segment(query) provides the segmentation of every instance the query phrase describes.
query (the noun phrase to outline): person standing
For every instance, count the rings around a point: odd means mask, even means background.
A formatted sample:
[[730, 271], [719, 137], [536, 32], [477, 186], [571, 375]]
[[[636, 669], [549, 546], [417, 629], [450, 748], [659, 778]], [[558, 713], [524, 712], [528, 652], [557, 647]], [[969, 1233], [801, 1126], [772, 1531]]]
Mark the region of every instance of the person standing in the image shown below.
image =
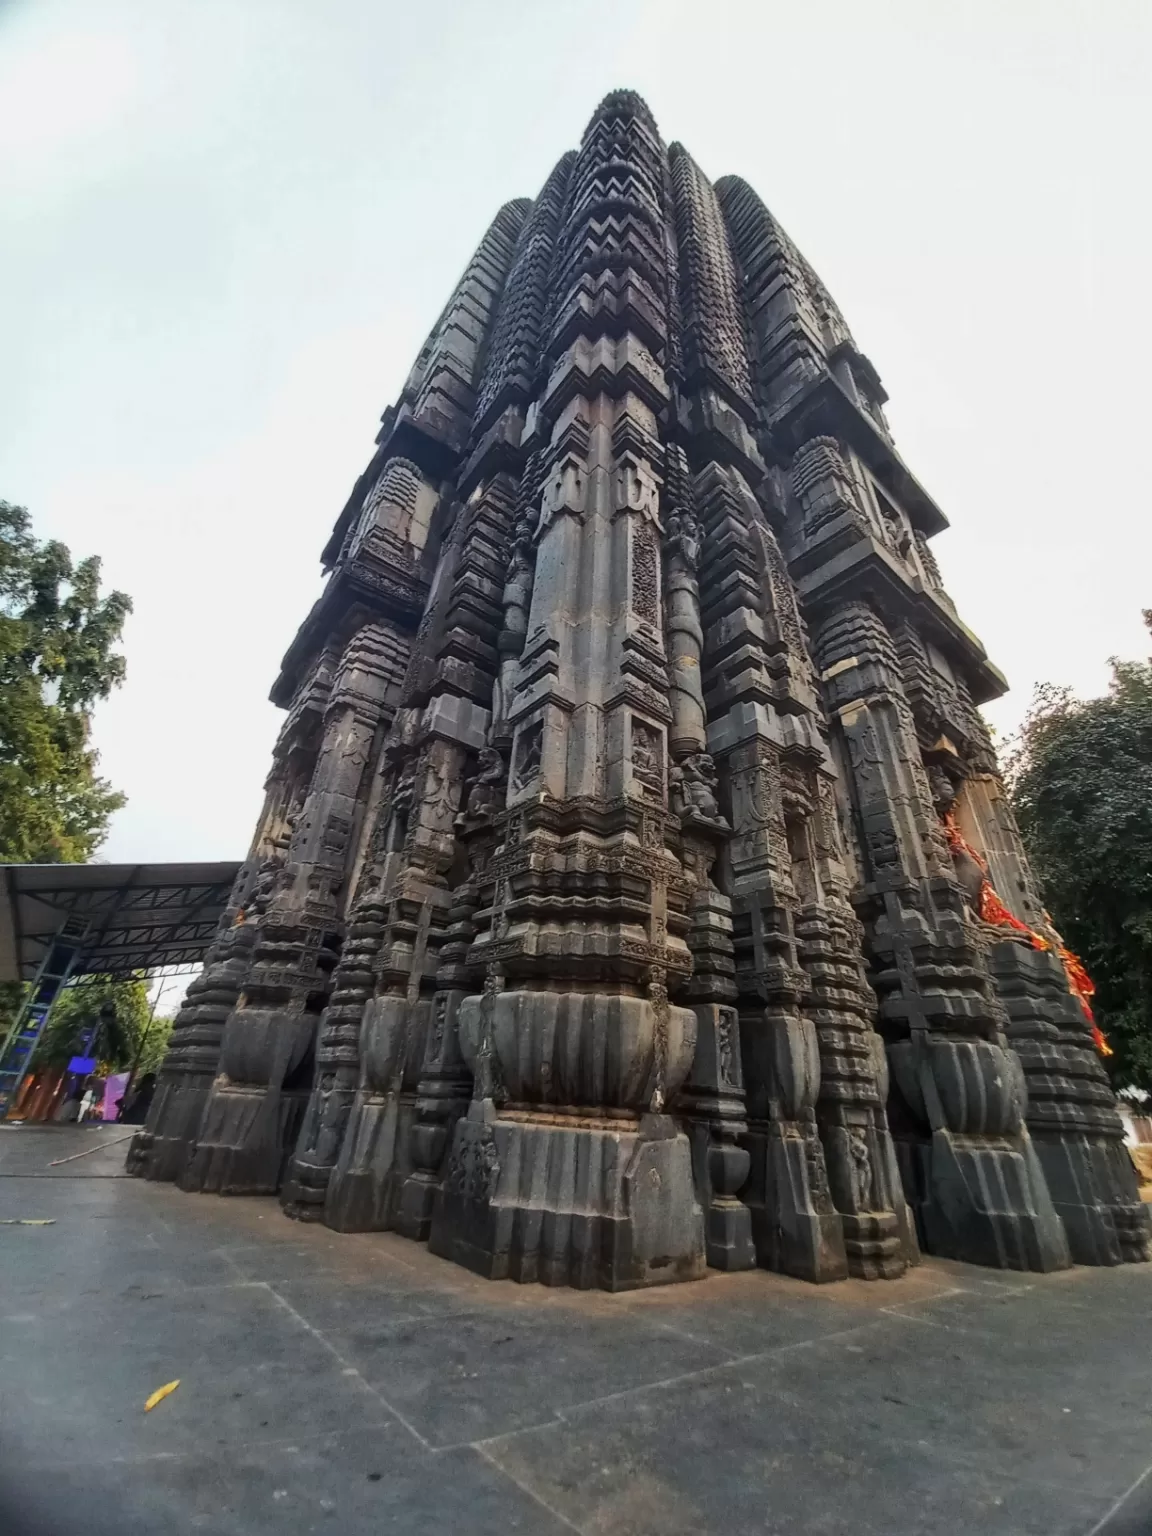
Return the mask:
[[77, 1075], [73, 1077], [66, 1090], [65, 1096], [55, 1113], [55, 1120], [60, 1123], [77, 1123], [80, 1115], [84, 1092], [85, 1078]]
[[119, 1118], [121, 1123], [136, 1124], [144, 1124], [155, 1091], [156, 1075], [153, 1071], [143, 1075], [127, 1102], [122, 1100]]

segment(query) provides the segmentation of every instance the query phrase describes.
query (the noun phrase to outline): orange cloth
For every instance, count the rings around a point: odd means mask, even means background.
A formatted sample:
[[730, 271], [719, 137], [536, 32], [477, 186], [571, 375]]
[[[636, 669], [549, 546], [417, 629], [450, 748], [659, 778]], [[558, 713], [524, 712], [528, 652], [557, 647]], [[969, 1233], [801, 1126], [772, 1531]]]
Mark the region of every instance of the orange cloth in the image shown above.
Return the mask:
[[[1044, 936], [1031, 929], [1008, 909], [988, 879], [988, 862], [965, 840], [952, 812], [947, 812], [941, 819], [944, 836], [953, 855], [966, 855], [975, 862], [983, 877], [977, 900], [978, 917], [989, 924], [1008, 927], [1027, 936], [1033, 947], [1039, 950], [1050, 950], [1051, 944]], [[1090, 1001], [1095, 992], [1095, 987], [1079, 957], [1059, 943], [1057, 949], [1070, 991], [1076, 998], [1090, 1026], [1094, 1044], [1101, 1054], [1107, 1056], [1114, 1054], [1104, 1034], [1096, 1022]]]

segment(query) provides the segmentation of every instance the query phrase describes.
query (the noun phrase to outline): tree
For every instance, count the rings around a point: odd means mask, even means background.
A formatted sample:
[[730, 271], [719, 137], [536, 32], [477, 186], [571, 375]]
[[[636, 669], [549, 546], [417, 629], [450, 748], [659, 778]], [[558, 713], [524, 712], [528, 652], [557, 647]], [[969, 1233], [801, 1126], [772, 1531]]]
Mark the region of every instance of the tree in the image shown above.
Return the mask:
[[100, 560], [94, 556], [74, 563], [67, 547], [56, 541], [39, 542], [33, 534], [27, 510], [0, 501], [0, 862], [84, 862], [103, 841], [111, 815], [125, 799], [97, 774], [97, 754], [89, 746], [91, 708], [124, 680], [124, 658], [114, 650], [132, 602], [118, 590], [100, 597]]
[[[1152, 663], [1112, 660], [1112, 681], [1106, 696], [1085, 701], [1073, 698], [1070, 689], [1048, 685], [1039, 688], [1007, 764], [1007, 775], [1022, 835], [1053, 920], [1071, 948], [1080, 953], [1097, 988], [1095, 1001], [1100, 1022], [1115, 1053], [1106, 1061], [1116, 1087], [1134, 1086], [1152, 1094]], [[1152, 629], [1152, 610], [1143, 617]]]
[[174, 1016], [158, 1016], [151, 1021], [151, 1026], [145, 1030], [143, 1045], [136, 1067], [136, 1082], [147, 1073], [158, 1073], [162, 1067], [167, 1051], [174, 1023]]
[[41, 1069], [66, 1066], [70, 1059], [81, 1052], [87, 1030], [98, 1029], [94, 1053], [110, 1072], [130, 1070], [147, 1035], [146, 1055], [153, 1056], [153, 1037], [162, 1031], [158, 1020], [149, 1034], [150, 1011], [147, 982], [142, 978], [115, 980], [99, 976], [85, 976], [66, 988], [58, 998], [34, 1056], [34, 1066]]

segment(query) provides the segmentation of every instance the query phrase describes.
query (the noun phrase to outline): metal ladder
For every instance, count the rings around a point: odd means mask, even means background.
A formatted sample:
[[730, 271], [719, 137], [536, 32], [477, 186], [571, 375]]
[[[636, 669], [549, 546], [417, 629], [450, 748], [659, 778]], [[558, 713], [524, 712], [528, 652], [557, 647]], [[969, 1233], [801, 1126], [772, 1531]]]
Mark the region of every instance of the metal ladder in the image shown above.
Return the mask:
[[0, 1122], [5, 1118], [11, 1106], [15, 1104], [33, 1054], [47, 1024], [54, 1004], [80, 959], [89, 928], [87, 920], [70, 915], [50, 944], [29, 991], [0, 1051]]

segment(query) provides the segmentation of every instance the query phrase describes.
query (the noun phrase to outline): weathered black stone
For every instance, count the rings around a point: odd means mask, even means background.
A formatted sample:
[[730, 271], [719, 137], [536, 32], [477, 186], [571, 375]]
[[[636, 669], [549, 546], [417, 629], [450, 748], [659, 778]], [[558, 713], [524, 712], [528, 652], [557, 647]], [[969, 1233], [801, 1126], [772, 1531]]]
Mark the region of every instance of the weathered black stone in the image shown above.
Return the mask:
[[[279, 1194], [287, 1214], [344, 1231], [391, 1228], [484, 1275], [619, 1290], [761, 1265], [816, 1281], [895, 1278], [927, 1251], [1011, 1270], [1148, 1259], [1150, 1226], [1123, 1149], [1115, 1104], [1031, 881], [978, 705], [1005, 685], [952, 607], [927, 541], [945, 518], [899, 457], [883, 414], [884, 389], [820, 280], [756, 194], [736, 177], [712, 184], [632, 91], [608, 95], [539, 195], [501, 208], [422, 350], [324, 554], [329, 583], [289, 650], [273, 697], [288, 708], [261, 822], [216, 946], [182, 1010], [148, 1124], [131, 1149], [129, 1170], [191, 1189]], [[941, 830], [947, 812], [986, 861], [1002, 898], [1050, 947], [1040, 952], [979, 919], [975, 861], [953, 856]]]

